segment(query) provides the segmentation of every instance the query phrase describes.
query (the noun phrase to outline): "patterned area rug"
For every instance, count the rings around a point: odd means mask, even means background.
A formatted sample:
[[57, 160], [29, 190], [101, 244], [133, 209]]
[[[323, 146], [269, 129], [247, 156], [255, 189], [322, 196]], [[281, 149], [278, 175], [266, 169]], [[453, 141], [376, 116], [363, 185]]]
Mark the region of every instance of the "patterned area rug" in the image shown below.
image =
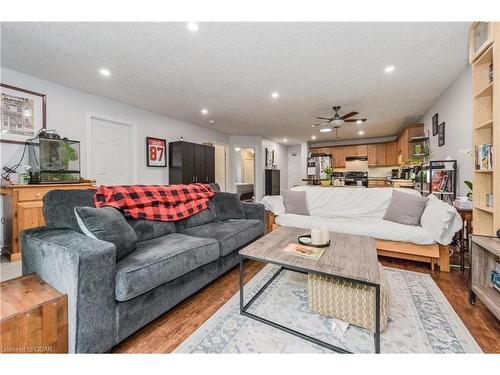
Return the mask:
[[[391, 289], [391, 303], [388, 327], [381, 335], [381, 353], [480, 353], [481, 350], [435, 283], [429, 275], [390, 268], [385, 268]], [[329, 350], [249, 318], [241, 316], [239, 312], [239, 292], [208, 320], [174, 351], [178, 353], [332, 353]], [[314, 313], [309, 309], [305, 275], [289, 271], [283, 271], [251, 307], [251, 312], [324, 341], [356, 353], [373, 353], [373, 334], [350, 325], [345, 332], [330, 318]], [[269, 264], [255, 276], [245, 287], [245, 297], [246, 301], [270, 278], [277, 268]]]

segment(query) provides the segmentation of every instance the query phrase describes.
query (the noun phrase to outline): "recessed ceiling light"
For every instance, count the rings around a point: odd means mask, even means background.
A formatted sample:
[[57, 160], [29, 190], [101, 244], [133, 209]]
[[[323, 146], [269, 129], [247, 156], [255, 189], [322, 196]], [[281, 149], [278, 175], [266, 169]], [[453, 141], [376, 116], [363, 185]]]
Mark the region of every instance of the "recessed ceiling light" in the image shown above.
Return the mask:
[[201, 113], [204, 115], [208, 114], [208, 110], [206, 108], [202, 108], [204, 109], [201, 109]]
[[195, 32], [199, 30], [199, 25], [195, 22], [188, 22], [187, 25], [187, 27], [190, 31]]
[[333, 130], [330, 128], [324, 128], [320, 129], [320, 132], [327, 133], [325, 132], [330, 132]]
[[310, 139], [315, 140], [316, 138], [316, 136], [314, 135], [310, 137], [312, 138]]
[[215, 121], [214, 120], [210, 120], [209, 123], [211, 124], [215, 124]]
[[357, 120], [356, 122], [357, 124], [361, 124], [364, 122], [361, 120]]
[[394, 71], [395, 69], [396, 68], [392, 65], [391, 65], [389, 66], [388, 66], [384, 69], [385, 73], [390, 73]]
[[286, 143], [288, 141], [287, 138], [284, 138], [283, 141], [284, 142]]
[[271, 95], [271, 96], [273, 99], [277, 99], [279, 96], [279, 92], [273, 92]]
[[99, 71], [101, 75], [106, 76], [110, 76], [110, 74], [111, 74], [109, 70], [104, 68], [101, 68]]
[[359, 132], [358, 130], [358, 135], [363, 135], [364, 133], [363, 129], [362, 131], [361, 129]]

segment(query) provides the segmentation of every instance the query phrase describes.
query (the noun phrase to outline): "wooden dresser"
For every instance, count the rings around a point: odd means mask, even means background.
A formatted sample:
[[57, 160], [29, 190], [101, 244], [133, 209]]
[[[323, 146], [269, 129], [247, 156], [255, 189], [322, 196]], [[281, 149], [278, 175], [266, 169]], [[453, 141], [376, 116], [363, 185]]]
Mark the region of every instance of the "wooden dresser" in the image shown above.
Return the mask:
[[3, 186], [0, 191], [3, 201], [4, 215], [2, 219], [4, 234], [4, 246], [1, 253], [11, 261], [16, 261], [21, 259], [21, 250], [19, 240], [19, 236], [20, 232], [27, 229], [45, 225], [42, 211], [44, 195], [50, 190], [67, 189], [89, 189], [95, 187], [92, 181], [69, 184], [40, 184]]
[[0, 283], [1, 304], [0, 313], [0, 353], [17, 353], [21, 354], [32, 353], [68, 353], [68, 320], [67, 297], [40, 279], [34, 273], [5, 281]]

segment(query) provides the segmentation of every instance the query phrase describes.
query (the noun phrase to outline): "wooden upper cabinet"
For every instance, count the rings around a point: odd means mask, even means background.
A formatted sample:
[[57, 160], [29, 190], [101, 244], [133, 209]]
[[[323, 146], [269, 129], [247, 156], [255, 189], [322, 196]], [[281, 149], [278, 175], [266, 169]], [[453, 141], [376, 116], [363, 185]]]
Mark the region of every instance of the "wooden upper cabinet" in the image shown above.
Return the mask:
[[367, 145], [348, 145], [350, 146], [345, 146], [345, 155], [346, 157], [363, 156], [367, 156], [368, 152], [368, 150]]
[[331, 147], [331, 152], [333, 159], [333, 166], [336, 167], [345, 167], [345, 146], [333, 146], [335, 147]]
[[355, 156], [367, 156], [368, 154], [368, 146], [366, 145], [357, 145], [357, 155]]
[[357, 146], [355, 145], [348, 145], [350, 146], [345, 146], [345, 157], [352, 157], [357, 156]]
[[377, 156], [378, 144], [368, 144], [367, 148], [368, 164], [370, 166], [377, 166], [380, 164]]
[[386, 143], [381, 143], [376, 145], [376, 153], [377, 163], [375, 163], [379, 166], [385, 166], [387, 165], [386, 160]]
[[402, 132], [397, 141], [398, 147], [398, 155], [401, 155], [401, 163], [404, 164], [408, 163], [412, 157], [412, 146], [409, 140], [414, 137], [423, 136], [424, 134], [424, 124], [415, 124], [409, 126]]
[[392, 166], [397, 165], [398, 153], [399, 155], [398, 146], [398, 142], [397, 140], [385, 143], [385, 165], [390, 166]]
[[321, 153], [330, 154], [331, 152], [331, 148], [329, 147], [321, 147], [319, 148], [311, 148], [311, 152], [316, 154]]

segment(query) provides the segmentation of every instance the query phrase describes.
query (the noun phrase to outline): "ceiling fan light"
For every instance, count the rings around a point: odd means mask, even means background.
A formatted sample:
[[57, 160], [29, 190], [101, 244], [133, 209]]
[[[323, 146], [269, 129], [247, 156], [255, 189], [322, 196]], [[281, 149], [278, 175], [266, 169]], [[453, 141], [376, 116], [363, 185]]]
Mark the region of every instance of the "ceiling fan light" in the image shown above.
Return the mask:
[[320, 132], [324, 133], [329, 132], [333, 131], [332, 130], [331, 128], [328, 127], [320, 129]]
[[344, 120], [340, 119], [337, 119], [333, 120], [334, 125], [340, 126], [341, 125], [344, 123]]

